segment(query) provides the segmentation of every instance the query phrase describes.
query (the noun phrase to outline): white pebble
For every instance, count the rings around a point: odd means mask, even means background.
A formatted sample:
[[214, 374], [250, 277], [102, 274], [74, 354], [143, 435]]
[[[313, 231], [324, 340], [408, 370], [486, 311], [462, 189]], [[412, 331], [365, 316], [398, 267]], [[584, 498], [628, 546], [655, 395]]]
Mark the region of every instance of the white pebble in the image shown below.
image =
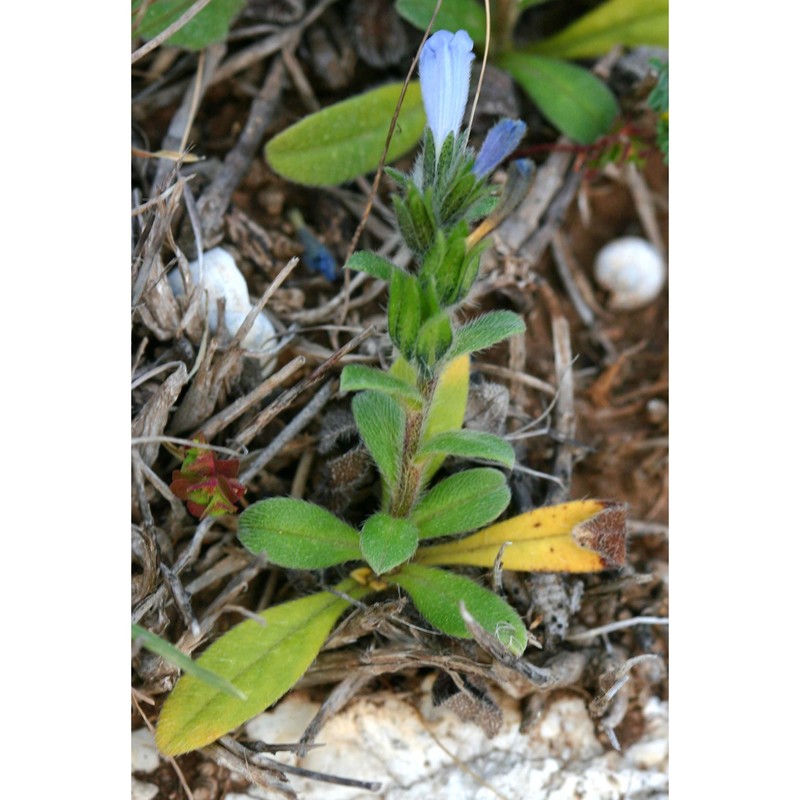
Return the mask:
[[660, 293], [666, 280], [666, 266], [660, 252], [647, 240], [637, 237], [622, 237], [607, 244], [597, 253], [594, 266], [594, 274], [598, 283], [611, 293], [609, 308], [616, 310], [631, 310], [643, 307], [653, 301]]
[[[203, 253], [202, 276], [199, 260], [189, 262], [189, 269], [193, 280], [206, 290], [208, 299], [207, 313], [210, 331], [215, 334], [218, 328], [217, 311], [217, 301], [220, 297], [225, 299], [225, 327], [233, 335], [252, 308], [245, 279], [231, 255], [221, 247], [217, 247]], [[249, 332], [241, 344], [247, 349], [263, 355], [273, 351], [277, 344], [274, 327], [263, 311], [255, 320]], [[168, 280], [176, 297], [184, 294], [183, 285], [178, 268], [168, 274]]]

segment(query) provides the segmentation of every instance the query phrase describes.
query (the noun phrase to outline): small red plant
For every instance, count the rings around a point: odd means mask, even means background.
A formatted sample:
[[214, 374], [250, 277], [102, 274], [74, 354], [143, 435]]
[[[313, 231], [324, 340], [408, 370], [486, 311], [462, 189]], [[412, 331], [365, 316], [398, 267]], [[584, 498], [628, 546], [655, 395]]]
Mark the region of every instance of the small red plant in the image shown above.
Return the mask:
[[214, 517], [237, 512], [237, 505], [247, 490], [236, 478], [239, 472], [239, 459], [224, 460], [217, 458], [213, 451], [201, 446], [206, 444], [204, 437], [200, 436], [194, 439], [200, 446], [186, 449], [181, 469], [173, 471], [171, 489], [175, 496], [187, 503], [187, 508], [192, 515], [200, 519], [210, 516]]

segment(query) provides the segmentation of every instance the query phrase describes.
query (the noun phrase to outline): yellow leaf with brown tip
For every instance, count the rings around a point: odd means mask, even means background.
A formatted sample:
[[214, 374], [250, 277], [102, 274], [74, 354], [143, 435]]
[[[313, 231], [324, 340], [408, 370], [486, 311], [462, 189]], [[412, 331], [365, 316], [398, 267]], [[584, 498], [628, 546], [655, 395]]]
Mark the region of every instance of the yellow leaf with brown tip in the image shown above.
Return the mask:
[[520, 571], [551, 572], [594, 572], [622, 566], [625, 558], [626, 508], [623, 504], [601, 500], [582, 500], [536, 509], [484, 529], [466, 538], [419, 549], [413, 563], [429, 565], [465, 565], [491, 568], [504, 544], [508, 543], [503, 551], [501, 559], [505, 569]]

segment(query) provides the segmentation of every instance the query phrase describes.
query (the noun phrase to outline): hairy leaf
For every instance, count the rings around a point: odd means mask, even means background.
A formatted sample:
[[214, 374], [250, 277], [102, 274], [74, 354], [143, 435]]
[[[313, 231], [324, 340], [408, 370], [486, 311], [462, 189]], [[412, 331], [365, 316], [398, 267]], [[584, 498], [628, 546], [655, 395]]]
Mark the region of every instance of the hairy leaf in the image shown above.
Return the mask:
[[[472, 0], [443, 0], [432, 29], [432, 33], [441, 30], [455, 31], [462, 29], [468, 33], [477, 46], [482, 45], [485, 39], [485, 12], [482, 4]], [[395, 6], [399, 15], [413, 25], [422, 31], [426, 30], [437, 4], [437, 0], [397, 0]]]
[[[215, 42], [223, 41], [227, 36], [231, 25], [234, 19], [245, 5], [246, 0], [214, 0], [164, 43], [169, 46], [181, 47], [188, 50], [199, 50]], [[146, 40], [153, 39], [179, 18], [194, 4], [195, 0], [155, 0], [147, 8], [140, 25], [134, 30], [134, 34]], [[137, 13], [142, 4], [141, 0], [135, 0], [132, 4], [132, 18], [137, 20]]]
[[599, 500], [583, 500], [536, 509], [489, 527], [463, 539], [420, 549], [415, 558], [416, 563], [435, 565], [463, 565], [492, 567], [501, 548], [506, 543], [502, 556], [503, 567], [510, 570], [546, 572], [593, 572], [623, 566], [625, 558], [626, 509], [622, 504]]
[[[305, 118], [276, 136], [266, 146], [266, 157], [271, 167], [282, 176], [298, 183], [317, 186], [332, 186], [351, 180], [377, 168], [384, 148], [389, 127], [401, 89], [401, 83], [393, 83], [330, 106]], [[394, 160], [415, 146], [426, 124], [419, 83], [415, 81], [409, 85], [388, 153], [387, 161]]]
[[427, 441], [419, 450], [419, 459], [435, 454], [440, 454], [458, 456], [463, 458], [480, 459], [498, 463], [510, 469], [514, 467], [515, 459], [513, 447], [500, 437], [485, 432], [466, 430], [443, 432]]
[[519, 315], [510, 311], [493, 311], [482, 315], [470, 321], [455, 331], [453, 346], [449, 356], [453, 358], [480, 350], [488, 348], [514, 335], [526, 332], [525, 323]]
[[379, 369], [357, 364], [348, 364], [342, 371], [340, 382], [340, 388], [344, 391], [374, 390], [405, 401], [416, 408], [422, 407], [422, 399], [416, 387]]
[[405, 414], [401, 406], [392, 398], [374, 391], [366, 391], [357, 395], [352, 401], [352, 409], [358, 429], [366, 446], [377, 465], [387, 485], [393, 487], [397, 483], [405, 432]]
[[561, 60], [515, 52], [502, 54], [498, 60], [498, 65], [509, 72], [536, 104], [544, 115], [561, 131], [579, 144], [590, 144], [608, 132], [619, 112], [616, 99], [606, 84], [587, 70]]
[[360, 558], [360, 553], [358, 532], [322, 507], [299, 499], [286, 497], [269, 499], [257, 502], [247, 508], [239, 517], [238, 537], [244, 546], [255, 554], [264, 553], [271, 563], [286, 567], [300, 569], [318, 569]]
[[608, 0], [550, 38], [535, 43], [529, 48], [530, 52], [542, 55], [573, 59], [597, 57], [604, 55], [617, 45], [632, 47], [647, 45], [668, 48], [669, 31], [668, 16], [668, 0]]
[[446, 634], [460, 638], [472, 638], [461, 615], [459, 607], [462, 601], [469, 612], [482, 627], [492, 634], [508, 649], [517, 656], [524, 652], [527, 642], [526, 630], [524, 624], [514, 609], [497, 595], [467, 578], [442, 570], [412, 564], [408, 564], [397, 574], [383, 577], [387, 582], [397, 584], [409, 594], [420, 613], [433, 625]]
[[463, 471], [441, 481], [424, 497], [417, 503], [412, 512], [411, 519], [419, 529], [419, 539], [426, 539], [471, 531], [491, 522], [504, 511], [510, 500], [510, 491], [503, 473], [493, 468], [476, 468]]
[[[295, 684], [313, 662], [339, 616], [348, 608], [348, 601], [326, 591], [272, 607], [259, 615], [263, 621], [249, 620], [239, 624], [209, 646], [196, 662], [203, 668], [214, 672], [246, 694], [247, 700], [234, 699], [191, 675], [183, 675], [164, 704], [156, 731], [156, 743], [163, 754], [176, 756], [209, 744], [272, 705]], [[372, 591], [349, 578], [335, 587], [356, 600]]]
[[419, 539], [418, 529], [410, 520], [395, 518], [383, 512], [377, 512], [366, 521], [361, 533], [361, 550], [364, 558], [375, 573], [380, 575], [409, 560], [416, 550]]
[[358, 251], [351, 256], [348, 260], [345, 266], [352, 269], [366, 273], [372, 276], [388, 282], [391, 278], [392, 272], [398, 269], [392, 262], [372, 252], [366, 251]]

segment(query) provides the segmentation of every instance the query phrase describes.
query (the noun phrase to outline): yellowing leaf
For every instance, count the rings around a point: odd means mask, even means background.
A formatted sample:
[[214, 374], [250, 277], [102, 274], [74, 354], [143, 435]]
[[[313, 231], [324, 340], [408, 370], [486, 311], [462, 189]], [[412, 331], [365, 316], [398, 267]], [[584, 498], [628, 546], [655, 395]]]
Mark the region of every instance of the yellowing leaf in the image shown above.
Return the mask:
[[[196, 661], [199, 666], [212, 671], [246, 695], [246, 701], [234, 698], [188, 674], [181, 677], [163, 707], [156, 732], [156, 743], [163, 753], [174, 756], [205, 746], [255, 716], [278, 700], [298, 681], [316, 657], [337, 619], [348, 607], [347, 601], [331, 593], [318, 593], [270, 608], [259, 615], [265, 624], [250, 620], [240, 623], [212, 644]], [[370, 588], [359, 586], [354, 580], [346, 579], [335, 588], [357, 599], [370, 592]]]
[[[422, 445], [438, 434], [461, 429], [466, 409], [469, 386], [469, 355], [464, 355], [457, 358], [448, 365], [438, 381], [426, 427], [422, 437]], [[399, 355], [390, 370], [390, 374], [416, 386], [415, 370]], [[437, 455], [431, 457], [423, 471], [423, 484], [431, 479], [447, 456]]]
[[502, 562], [506, 569], [520, 571], [553, 572], [592, 572], [622, 566], [625, 556], [625, 531], [626, 509], [624, 505], [603, 500], [584, 500], [536, 509], [489, 527], [463, 539], [419, 549], [413, 563], [429, 565], [465, 565], [491, 568], [503, 543], [510, 542], [503, 551]]
[[610, 0], [591, 11], [554, 36], [536, 43], [530, 47], [530, 51], [538, 54], [573, 59], [602, 56], [619, 44], [631, 47], [646, 45], [668, 48], [668, 0]]

